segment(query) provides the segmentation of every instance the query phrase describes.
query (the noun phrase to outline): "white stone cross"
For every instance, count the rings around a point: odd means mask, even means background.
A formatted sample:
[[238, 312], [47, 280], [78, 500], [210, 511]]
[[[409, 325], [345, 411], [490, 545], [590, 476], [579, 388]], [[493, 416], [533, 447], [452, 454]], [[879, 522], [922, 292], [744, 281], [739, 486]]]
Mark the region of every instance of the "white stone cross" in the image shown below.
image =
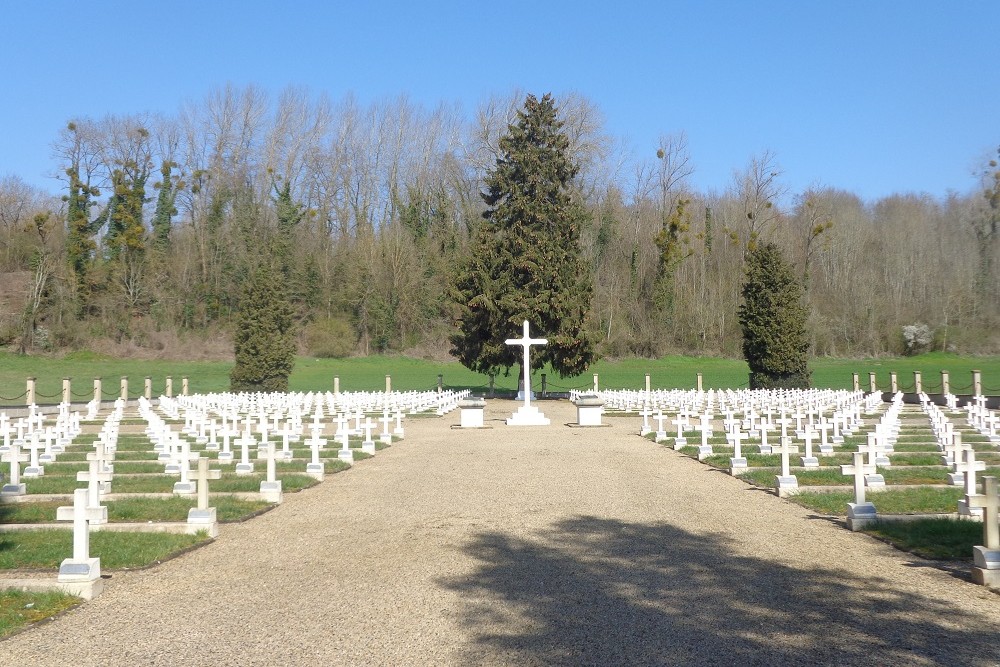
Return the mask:
[[74, 493], [73, 514], [73, 553], [72, 558], [65, 559], [60, 566], [58, 580], [62, 582], [83, 581], [93, 581], [100, 578], [100, 558], [91, 558], [89, 552], [89, 526], [87, 508], [87, 489], [76, 489]]
[[853, 453], [854, 465], [841, 465], [841, 471], [843, 475], [852, 475], [854, 478], [855, 503], [860, 505], [865, 503], [865, 482], [866, 476], [876, 474], [877, 470], [875, 465], [864, 463], [864, 452], [857, 451]]
[[512, 417], [507, 420], [508, 425], [548, 425], [549, 420], [530, 404], [531, 391], [530, 382], [530, 345], [545, 345], [549, 342], [543, 338], [534, 339], [530, 337], [528, 320], [523, 321], [523, 336], [518, 339], [508, 339], [504, 342], [508, 345], [520, 345], [523, 349], [522, 365], [523, 373], [524, 405], [517, 410]]
[[743, 434], [740, 428], [736, 428], [731, 434], [732, 441], [734, 446], [734, 459], [743, 459], [742, 450], [742, 444]]
[[21, 495], [25, 494], [25, 486], [20, 479], [20, 464], [28, 461], [29, 457], [26, 453], [22, 453], [20, 447], [22, 440], [16, 439], [11, 443], [9, 451], [3, 454], [2, 461], [10, 463], [10, 473], [8, 483], [3, 486], [3, 493], [9, 495]]
[[209, 458], [198, 458], [198, 465], [196, 477], [197, 491], [197, 509], [203, 511], [209, 509], [209, 486], [208, 481], [221, 479], [221, 470], [209, 470]]
[[984, 493], [970, 496], [967, 501], [970, 507], [982, 509], [983, 513], [983, 523], [984, 547], [988, 550], [1000, 550], [1000, 522], [998, 518], [1000, 514], [1000, 495], [996, 477], [988, 476], [983, 478], [983, 489]]
[[523, 381], [524, 397], [525, 400], [524, 405], [526, 408], [530, 406], [530, 357], [529, 348], [533, 345], [545, 345], [548, 343], [547, 339], [534, 339], [529, 336], [529, 324], [528, 320], [524, 320], [523, 325], [523, 334], [521, 339], [508, 339], [504, 342], [508, 345], [517, 345], [522, 346], [523, 350], [522, 366], [524, 373]]

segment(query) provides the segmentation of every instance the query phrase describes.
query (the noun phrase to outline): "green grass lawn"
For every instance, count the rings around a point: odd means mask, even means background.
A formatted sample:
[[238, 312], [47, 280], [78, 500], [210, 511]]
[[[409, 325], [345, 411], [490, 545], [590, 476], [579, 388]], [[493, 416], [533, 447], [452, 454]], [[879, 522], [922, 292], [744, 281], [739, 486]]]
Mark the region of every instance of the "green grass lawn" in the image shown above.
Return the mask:
[[[958, 488], [926, 488], [894, 489], [866, 493], [866, 499], [874, 504], [879, 514], [950, 513], [956, 511], [958, 500], [964, 497], [964, 492]], [[847, 503], [854, 502], [853, 490], [840, 492], [806, 492], [788, 497], [790, 501], [823, 514], [837, 516], [847, 516]]]
[[[215, 392], [228, 390], [230, 362], [187, 362], [117, 359], [80, 351], [60, 358], [0, 353], [0, 405], [22, 405], [26, 377], [36, 377], [39, 403], [59, 402], [63, 377], [71, 377], [74, 400], [84, 402], [92, 398], [94, 376], [103, 378], [103, 392], [108, 401], [119, 395], [120, 376], [129, 377], [129, 396], [134, 398], [142, 393], [144, 377], [151, 377], [155, 395], [163, 391], [167, 375], [173, 378], [175, 393], [180, 393], [182, 376], [188, 376], [191, 392]], [[343, 359], [320, 359], [298, 357], [290, 381], [292, 391], [332, 390], [334, 376], [339, 376], [342, 390], [375, 390], [385, 388], [385, 375], [391, 375], [393, 388], [406, 390], [435, 388], [440, 373], [446, 386], [486, 389], [490, 378], [467, 370], [457, 362], [443, 363], [396, 356], [375, 356]], [[572, 378], [560, 378], [549, 369], [534, 374], [533, 385], [540, 388], [542, 372], [548, 374], [548, 387], [554, 391], [592, 387], [594, 373], [599, 374], [602, 388], [642, 388], [648, 371], [653, 388], [694, 388], [698, 372], [702, 374], [705, 388], [739, 388], [747, 385], [747, 366], [743, 360], [708, 357], [669, 356], [659, 359], [598, 360], [585, 374]], [[867, 389], [867, 373], [874, 370], [880, 387], [889, 387], [889, 372], [896, 371], [903, 390], [913, 385], [913, 370], [923, 371], [925, 390], [932, 391], [939, 382], [942, 368], [951, 372], [952, 389], [957, 393], [968, 392], [972, 369], [982, 370], [985, 390], [1000, 389], [1000, 357], [971, 357], [934, 353], [914, 357], [870, 359], [841, 359], [819, 358], [811, 360], [813, 386], [850, 389], [853, 371], [861, 374], [862, 386]], [[504, 391], [516, 389], [517, 377], [510, 375], [496, 378], [496, 387]]]
[[80, 598], [59, 592], [26, 592], [10, 590], [2, 590], [0, 594], [0, 638], [7, 636], [30, 624], [46, 619], [75, 606], [81, 602]]
[[[102, 570], [145, 567], [165, 559], [173, 554], [207, 540], [203, 535], [189, 535], [158, 533], [140, 533], [101, 531], [90, 534], [90, 556], [101, 558]], [[0, 535], [0, 569], [56, 569], [62, 561], [72, 555], [72, 530], [53, 529], [49, 530], [11, 532]]]
[[[183, 522], [187, 520], [188, 511], [197, 505], [194, 499], [178, 496], [164, 499], [135, 497], [101, 503], [108, 508], [108, 522]], [[43, 523], [56, 521], [56, 507], [68, 505], [63, 502], [6, 503], [0, 509], [0, 523]], [[220, 522], [240, 521], [250, 517], [272, 505], [263, 501], [248, 501], [229, 496], [213, 496], [209, 503], [217, 509], [217, 517]]]
[[902, 522], [896, 521], [876, 522], [863, 530], [886, 540], [898, 548], [914, 553], [925, 558], [939, 560], [971, 560], [973, 546], [982, 544], [983, 533], [981, 523], [944, 518], [928, 518]]

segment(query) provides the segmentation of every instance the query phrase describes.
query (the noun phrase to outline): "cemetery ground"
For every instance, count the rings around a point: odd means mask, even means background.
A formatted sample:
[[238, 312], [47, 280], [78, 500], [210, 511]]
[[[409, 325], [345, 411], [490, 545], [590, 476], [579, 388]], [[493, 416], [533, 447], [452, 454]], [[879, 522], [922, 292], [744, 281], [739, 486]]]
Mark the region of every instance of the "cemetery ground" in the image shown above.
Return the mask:
[[[106, 521], [90, 525], [89, 556], [100, 558], [104, 574], [150, 567], [210, 542], [212, 535], [188, 524], [190, 512], [199, 504], [194, 494], [176, 495], [177, 473], [164, 475], [164, 466], [145, 427], [149, 424], [132, 410], [115, 424], [118, 431], [113, 453], [105, 462], [115, 473], [108, 489], [100, 489], [100, 504], [106, 508]], [[29, 467], [24, 469], [25, 493], [13, 497], [5, 493], [0, 504], [0, 581], [31, 581], [51, 575], [75, 549], [71, 522], [57, 522], [58, 508], [73, 504], [73, 493], [91, 468], [96, 442], [103, 437], [106, 410], [84, 424], [81, 430], [53, 461], [44, 462], [42, 476], [28, 476]], [[275, 506], [261, 495], [264, 463], [258, 462], [255, 473], [236, 475], [231, 469], [212, 481], [210, 497], [219, 524], [246, 521]], [[44, 619], [75, 605], [79, 599], [56, 591], [37, 592], [0, 589], [0, 638], [21, 629], [25, 624]], [[288, 459], [275, 462], [275, 476], [288, 494], [318, 483], [305, 470], [312, 453], [308, 446], [296, 442], [290, 449]], [[329, 475], [349, 468], [334, 448], [318, 453]], [[362, 438], [349, 439], [355, 462], [372, 456], [359, 450]], [[13, 421], [5, 421], [4, 443], [10, 442]], [[184, 424], [184, 419], [167, 419], [178, 431]], [[197, 439], [189, 434], [180, 435], [193, 447]], [[388, 446], [380, 442], [376, 449]]]
[[517, 404], [496, 399], [487, 403], [486, 429], [452, 430], [458, 414], [407, 422], [406, 439], [349, 472], [295, 495], [252, 521], [223, 525], [220, 539], [149, 569], [115, 571], [103, 595], [2, 643], [7, 660], [26, 664], [261, 665], [359, 664], [537, 665], [542, 664], [933, 664], [996, 665], [1000, 610], [997, 595], [925, 560], [849, 530], [813, 510], [789, 502], [665, 446], [640, 438], [637, 415], [607, 418], [605, 428], [568, 428], [574, 409], [565, 401], [538, 402], [553, 425], [540, 428], [504, 426]]
[[[92, 396], [92, 378], [103, 377], [105, 393], [112, 399], [118, 395], [118, 377], [128, 376], [130, 397], [141, 395], [144, 377], [151, 376], [155, 396], [164, 390], [164, 378], [172, 377], [175, 393], [180, 393], [181, 377], [189, 377], [192, 394], [228, 391], [231, 362], [149, 360], [109, 358], [83, 351], [56, 358], [17, 355], [0, 351], [0, 406], [23, 404], [26, 377], [36, 377], [40, 403], [58, 403], [63, 377], [71, 377], [74, 401], [87, 402]], [[383, 390], [386, 375], [392, 375], [393, 388], [403, 390], [424, 390], [434, 387], [440, 374], [446, 386], [482, 391], [488, 387], [489, 377], [468, 370], [456, 362], [443, 363], [398, 356], [372, 356], [341, 359], [298, 357], [289, 382], [291, 391], [326, 391], [332, 389], [332, 377], [339, 376], [346, 391]], [[599, 374], [601, 387], [642, 388], [645, 373], [650, 373], [653, 388], [694, 388], [698, 372], [702, 374], [705, 388], [735, 388], [747, 386], [747, 366], [743, 360], [708, 357], [674, 356], [657, 359], [600, 360], [583, 376], [563, 379], [549, 370], [535, 371], [531, 382], [537, 390], [541, 387], [541, 373], [546, 372], [550, 391], [591, 388], [594, 373]], [[926, 392], [940, 386], [940, 370], [950, 370], [953, 392], [968, 393], [971, 369], [980, 369], [983, 374], [986, 393], [1000, 395], [1000, 357], [972, 357], [938, 353], [915, 356], [866, 359], [817, 358], [810, 361], [813, 387], [851, 389], [852, 373], [861, 373], [861, 384], [867, 389], [867, 372], [875, 372], [879, 388], [889, 388], [890, 372], [896, 372], [904, 389], [913, 385], [913, 370], [922, 371]], [[496, 377], [496, 389], [510, 391], [517, 388], [516, 368], [512, 375]]]

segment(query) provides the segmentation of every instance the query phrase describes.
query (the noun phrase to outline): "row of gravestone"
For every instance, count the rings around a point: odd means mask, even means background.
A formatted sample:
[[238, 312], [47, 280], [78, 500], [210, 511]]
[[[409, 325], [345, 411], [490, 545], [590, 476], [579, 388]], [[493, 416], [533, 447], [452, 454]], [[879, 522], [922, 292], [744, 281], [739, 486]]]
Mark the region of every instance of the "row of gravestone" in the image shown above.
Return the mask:
[[[747, 437], [766, 437], [768, 417], [754, 429], [755, 410], [776, 398], [770, 393], [756, 396], [738, 392], [671, 392], [657, 397], [650, 392], [615, 392], [605, 400], [626, 410], [637, 409], [644, 421], [639, 434], [651, 434], [648, 418], [652, 416], [661, 425], [654, 437], [657, 441], [669, 440], [662, 428], [664, 403], [675, 411], [673, 423], [679, 427], [674, 449], [686, 446], [683, 430], [691, 413], [698, 414], [702, 443], [699, 449], [699, 460], [713, 453], [708, 443], [714, 419], [713, 404], [719, 401], [727, 441], [734, 451], [730, 470], [734, 475], [746, 470], [746, 461], [741, 457], [740, 446], [745, 429]], [[975, 473], [985, 469], [985, 464], [975, 461], [975, 449], [962, 445], [959, 431], [952, 426], [945, 414], [924, 395], [920, 404], [932, 422], [943, 463], [949, 467], [951, 484], [965, 486], [965, 498], [959, 503], [958, 514], [984, 521], [984, 544], [975, 548], [973, 576], [974, 580], [995, 586], [1000, 585], [1000, 544], [997, 539], [998, 507], [995, 477], [984, 480], [982, 494], [977, 491]], [[856, 529], [877, 518], [874, 505], [866, 500], [865, 489], [883, 489], [886, 485], [876, 466], [888, 467], [890, 455], [899, 432], [902, 395], [896, 395], [867, 432], [867, 443], [857, 447], [852, 465], [841, 465], [841, 473], [854, 478], [855, 501], [848, 506], [848, 525]], [[826, 441], [826, 430], [851, 435], [862, 422], [860, 413], [870, 414], [881, 400], [880, 394], [873, 394], [863, 399], [857, 395], [838, 398], [829, 392], [816, 392], [811, 406], [819, 408], [817, 421], [809, 412], [790, 413], [798, 422], [794, 436], [804, 442], [807, 454], [800, 459], [805, 469], [819, 466], [811, 450], [812, 439], [820, 438], [820, 455], [833, 453], [833, 444]], [[971, 401], [966, 407], [968, 424], [995, 444], [998, 440], [996, 430], [1000, 419], [985, 408], [985, 399]], [[797, 484], [789, 469], [792, 438], [785, 431], [787, 417], [783, 416], [774, 423], [782, 428], [780, 453], [782, 469], [776, 480], [778, 495], [788, 495], [797, 491]], [[778, 395], [781, 403], [770, 407], [775, 413], [788, 412], [786, 400], [796, 395], [785, 392]], [[823, 402], [832, 417], [832, 424], [824, 424]], [[734, 401], [743, 403], [738, 409], [727, 409]], [[838, 425], [837, 413], [847, 414]]]
[[[166, 473], [180, 476], [173, 493], [180, 495], [197, 495], [197, 506], [188, 513], [188, 524], [195, 530], [204, 530], [213, 536], [218, 533], [214, 507], [209, 507], [208, 480], [220, 478], [220, 471], [210, 471], [208, 455], [214, 451], [220, 462], [227, 463], [225, 440], [236, 434], [245, 453], [252, 440], [259, 457], [267, 460], [267, 477], [261, 484], [261, 496], [272, 503], [281, 501], [281, 482], [275, 476], [275, 461], [289, 457], [288, 441], [297, 442], [303, 434], [301, 416], [311, 412], [313, 417], [308, 442], [313, 456], [306, 473], [322, 480], [323, 466], [317, 452], [324, 447], [322, 416], [323, 404], [330, 410], [353, 405], [355, 418], [360, 410], [382, 406], [384, 419], [391, 404], [395, 412], [390, 420], [383, 421], [382, 441], [402, 437], [403, 408], [413, 414], [430, 410], [440, 415], [454, 408], [463, 395], [459, 392], [408, 392], [382, 395], [378, 400], [369, 395], [308, 395], [199, 397], [161, 398], [161, 413], [174, 421], [183, 410], [185, 426], [178, 435], [144, 398], [139, 401], [139, 415], [147, 424], [145, 431]], [[57, 519], [74, 521], [73, 555], [61, 565], [58, 580], [66, 590], [89, 597], [99, 592], [100, 562], [89, 555], [89, 525], [107, 523], [107, 508], [100, 504], [102, 497], [110, 495], [118, 428], [125, 403], [117, 402], [94, 443], [94, 451], [87, 454], [89, 471], [77, 473], [78, 481], [87, 481], [88, 487], [74, 492], [73, 507], [58, 508]], [[30, 410], [29, 419], [14, 423], [0, 419], [9, 440], [4, 455], [15, 471], [26, 461], [16, 450], [43, 428], [44, 418]], [[364, 432], [366, 440], [361, 447], [374, 454], [373, 424], [362, 411], [364, 421], [357, 419], [352, 430], [349, 417], [337, 412], [335, 436], [352, 462], [353, 454], [348, 448], [348, 437]], [[229, 406], [214, 413], [228, 428], [213, 429], [208, 405]], [[268, 412], [257, 424], [260, 441], [253, 437], [251, 413], [261, 408]], [[79, 433], [80, 416], [61, 406], [57, 425], [68, 415]], [[281, 452], [268, 438], [268, 424], [284, 439]], [[54, 460], [76, 434], [71, 432], [54, 445]], [[274, 412], [281, 405], [292, 406], [288, 422]], [[26, 494], [23, 482], [6, 492], [8, 497]], [[253, 465], [244, 452], [242, 473], [252, 472]], [[196, 479], [191, 479], [189, 463], [198, 461]], [[191, 441], [205, 448], [201, 453], [192, 452]], [[395, 432], [389, 433], [388, 423], [395, 423]], [[89, 592], [80, 587], [90, 583]]]

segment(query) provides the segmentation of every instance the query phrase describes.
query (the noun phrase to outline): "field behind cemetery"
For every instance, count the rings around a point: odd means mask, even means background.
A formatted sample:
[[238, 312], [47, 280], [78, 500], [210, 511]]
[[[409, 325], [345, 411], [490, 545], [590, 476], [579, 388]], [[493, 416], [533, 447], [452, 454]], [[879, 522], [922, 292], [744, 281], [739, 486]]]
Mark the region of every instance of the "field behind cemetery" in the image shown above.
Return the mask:
[[[38, 403], [58, 403], [63, 377], [71, 377], [74, 401], [86, 402], [93, 394], [93, 378], [103, 377], [103, 394], [107, 398], [118, 396], [120, 376], [129, 377], [129, 395], [135, 397], [142, 392], [144, 377], [151, 376], [154, 394], [162, 393], [168, 376], [173, 378], [174, 393], [180, 393], [182, 377], [188, 377], [192, 394], [228, 390], [230, 362], [139, 360], [110, 358], [90, 353], [74, 353], [61, 358], [16, 355], [0, 352], [0, 405], [22, 404], [26, 377], [37, 377]], [[470, 371], [457, 362], [443, 363], [398, 356], [370, 356], [341, 359], [298, 358], [289, 385], [293, 391], [332, 390], [334, 376], [339, 376], [342, 390], [374, 390], [384, 388], [386, 374], [391, 376], [394, 390], [426, 389], [434, 387], [440, 374], [446, 386], [487, 390], [490, 378]], [[875, 372], [879, 387], [888, 388], [890, 373], [896, 372], [901, 390], [913, 390], [913, 371], [922, 371], [925, 392], [940, 391], [941, 369], [950, 372], [952, 392], [960, 394], [970, 391], [972, 369], [982, 370], [984, 393], [1000, 393], [1000, 357], [933, 353], [919, 356], [858, 359], [818, 358], [811, 360], [814, 387], [850, 388], [854, 371], [860, 373], [862, 387], [868, 389], [868, 372]], [[694, 388], [697, 374], [702, 372], [704, 388], [738, 388], [747, 386], [747, 366], [743, 360], [714, 357], [669, 356], [658, 359], [635, 358], [599, 361], [586, 374], [573, 378], [561, 378], [548, 371], [548, 390], [555, 391], [592, 387], [593, 373], [598, 373], [602, 388], [643, 388], [645, 373], [650, 373], [653, 388]], [[517, 380], [513, 375], [496, 377], [497, 390], [515, 389]], [[534, 376], [535, 388], [539, 387], [541, 371]]]

